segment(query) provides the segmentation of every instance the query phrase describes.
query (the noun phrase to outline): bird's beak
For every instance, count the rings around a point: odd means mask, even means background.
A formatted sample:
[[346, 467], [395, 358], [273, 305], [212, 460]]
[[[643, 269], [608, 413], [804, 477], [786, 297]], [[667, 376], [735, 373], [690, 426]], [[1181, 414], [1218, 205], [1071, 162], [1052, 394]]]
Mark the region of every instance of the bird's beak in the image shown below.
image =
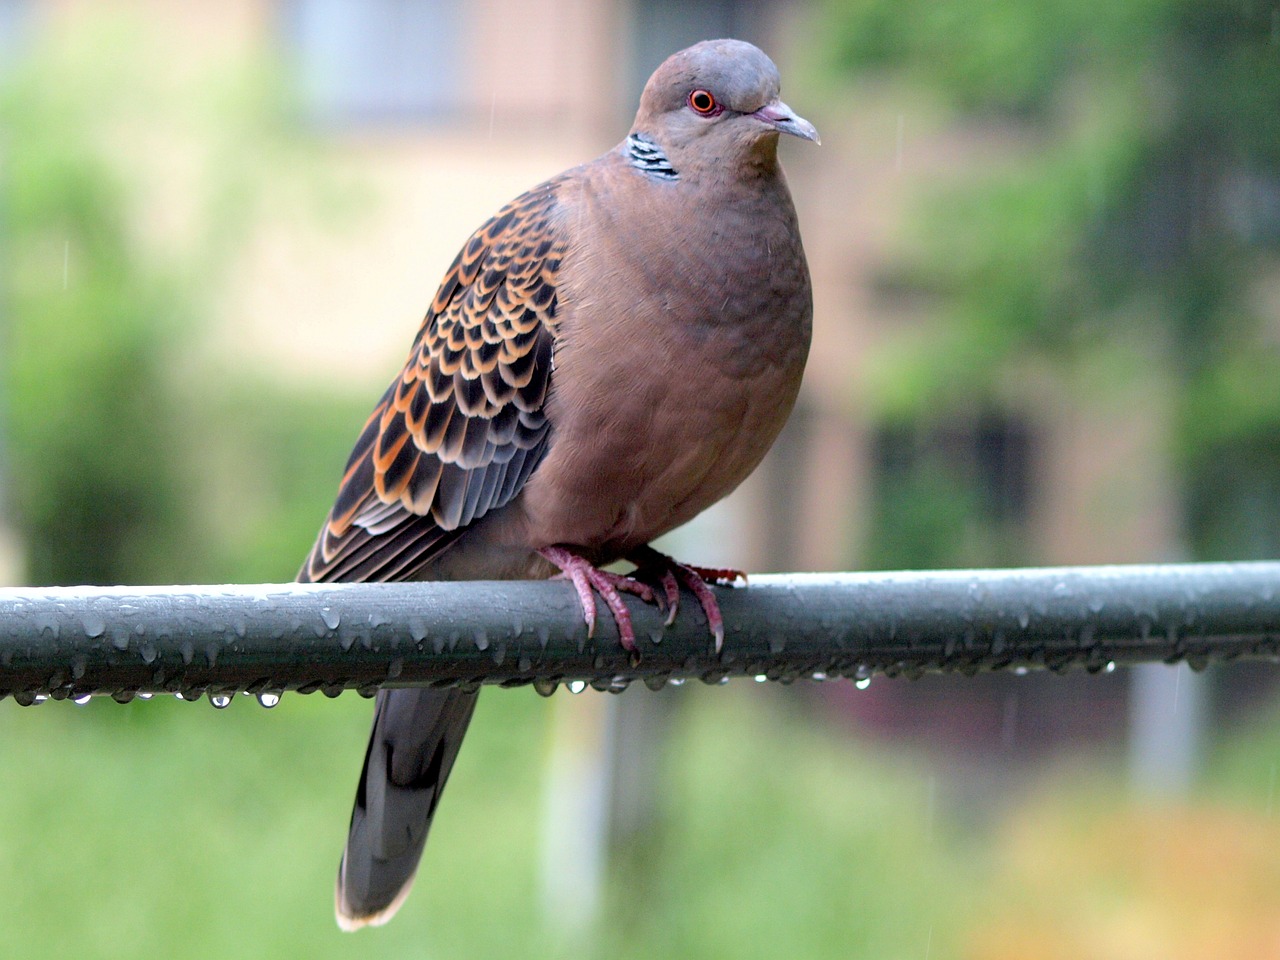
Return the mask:
[[817, 130], [811, 123], [798, 115], [787, 105], [780, 100], [774, 100], [750, 115], [783, 133], [790, 134], [820, 144], [821, 140]]

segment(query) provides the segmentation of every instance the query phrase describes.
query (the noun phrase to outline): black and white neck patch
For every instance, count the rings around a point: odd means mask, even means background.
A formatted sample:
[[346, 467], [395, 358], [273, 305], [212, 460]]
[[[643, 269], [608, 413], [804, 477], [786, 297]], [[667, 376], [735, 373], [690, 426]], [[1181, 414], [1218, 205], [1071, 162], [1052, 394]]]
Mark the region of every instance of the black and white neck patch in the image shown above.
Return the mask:
[[631, 165], [645, 173], [658, 179], [673, 181], [679, 180], [679, 174], [672, 166], [666, 155], [658, 145], [641, 134], [629, 135], [626, 141], [628, 159]]

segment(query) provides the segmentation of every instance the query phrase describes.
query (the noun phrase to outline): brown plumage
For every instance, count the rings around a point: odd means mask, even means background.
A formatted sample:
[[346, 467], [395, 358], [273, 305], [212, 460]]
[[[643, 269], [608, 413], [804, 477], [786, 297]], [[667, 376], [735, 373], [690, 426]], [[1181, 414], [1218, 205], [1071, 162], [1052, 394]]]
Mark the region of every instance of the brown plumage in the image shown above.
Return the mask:
[[[708, 582], [733, 575], [679, 565], [646, 546], [733, 490], [761, 460], [794, 404], [810, 340], [811, 292], [794, 211], [776, 153], [779, 132], [817, 140], [816, 130], [779, 100], [777, 69], [759, 49], [738, 40], [700, 43], [669, 58], [648, 81], [629, 138], [605, 155], [540, 185], [504, 207], [469, 240], [444, 278], [401, 373], [384, 395], [356, 443], [337, 500], [298, 579], [321, 581], [543, 577], [560, 570], [575, 583], [589, 629], [595, 624], [593, 591], [606, 601], [627, 647], [636, 647], [619, 589], [674, 608], [678, 581], [694, 589], [719, 644], [719, 613]], [[346, 930], [388, 919], [408, 892], [437, 803], [476, 703], [476, 693], [428, 689], [381, 691], [337, 886], [337, 920]], [[597, 567], [625, 557], [639, 566], [634, 579], [601, 572]]]

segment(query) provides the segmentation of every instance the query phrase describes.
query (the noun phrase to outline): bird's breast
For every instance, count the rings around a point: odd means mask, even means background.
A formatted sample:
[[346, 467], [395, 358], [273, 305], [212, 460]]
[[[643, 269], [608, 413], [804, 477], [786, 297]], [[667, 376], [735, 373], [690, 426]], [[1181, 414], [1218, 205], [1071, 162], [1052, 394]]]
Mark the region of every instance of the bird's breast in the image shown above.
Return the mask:
[[521, 534], [531, 546], [559, 543], [575, 545], [605, 561], [647, 542], [692, 518], [735, 488], [763, 458], [794, 405], [809, 344], [812, 307], [808, 276], [789, 199], [782, 210], [721, 212], [719, 218], [678, 223], [641, 218], [646, 230], [606, 233], [565, 258], [560, 303], [560, 323], [548, 410], [553, 430], [549, 452], [520, 497]]

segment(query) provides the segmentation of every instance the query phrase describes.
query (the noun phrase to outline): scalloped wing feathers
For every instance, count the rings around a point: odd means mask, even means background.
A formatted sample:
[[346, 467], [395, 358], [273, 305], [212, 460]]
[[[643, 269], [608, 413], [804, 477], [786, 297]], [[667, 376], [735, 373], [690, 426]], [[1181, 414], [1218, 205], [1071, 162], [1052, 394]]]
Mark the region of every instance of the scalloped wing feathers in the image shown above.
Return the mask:
[[559, 177], [527, 192], [507, 205], [473, 234], [450, 267], [416, 337], [407, 362], [366, 423], [348, 463], [336, 502], [298, 578], [305, 581], [395, 580], [409, 578], [453, 542], [463, 529], [486, 513], [512, 501], [544, 455], [551, 430], [544, 412], [557, 327], [557, 280], [566, 242], [552, 223]]

